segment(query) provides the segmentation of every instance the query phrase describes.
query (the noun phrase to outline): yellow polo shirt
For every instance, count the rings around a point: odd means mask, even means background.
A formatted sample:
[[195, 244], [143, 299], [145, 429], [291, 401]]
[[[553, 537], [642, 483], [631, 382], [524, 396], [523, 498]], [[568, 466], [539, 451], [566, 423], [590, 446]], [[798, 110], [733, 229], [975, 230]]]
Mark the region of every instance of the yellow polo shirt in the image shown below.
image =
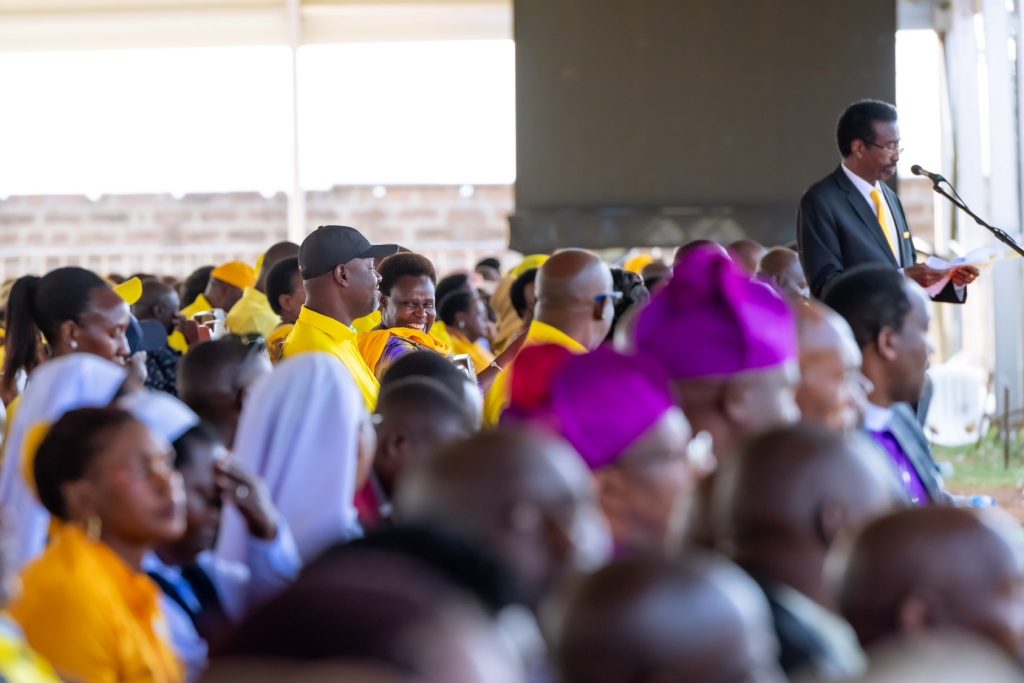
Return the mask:
[[30, 645], [66, 679], [94, 683], [178, 683], [184, 680], [184, 671], [169, 645], [169, 635], [161, 608], [161, 590], [147, 575], [131, 568], [104, 543], [89, 539], [81, 528], [73, 524], [57, 525], [50, 544], [43, 554], [21, 574], [23, 591], [11, 606], [10, 614], [23, 630]]
[[353, 321], [352, 326], [359, 335], [372, 331], [382, 324], [382, 315], [379, 309], [368, 315]]
[[[496, 426], [510, 399], [510, 371], [514, 363], [514, 359], [496, 377], [485, 399], [484, 414], [484, 423], [488, 426]], [[522, 348], [535, 345], [552, 344], [565, 348], [575, 354], [584, 354], [588, 352], [587, 348], [577, 341], [556, 328], [534, 319], [531, 324]]]
[[271, 361], [275, 365], [282, 360], [284, 343], [294, 327], [293, 323], [282, 323], [266, 338], [266, 342]]
[[365, 401], [367, 408], [371, 413], [375, 410], [379, 391], [379, 383], [361, 355], [357, 343], [357, 334], [352, 328], [334, 319], [303, 306], [292, 331], [284, 342], [283, 355], [284, 359], [310, 352], [324, 352], [334, 355], [344, 364], [351, 374]]
[[229, 332], [238, 336], [259, 335], [266, 340], [280, 323], [280, 317], [273, 311], [265, 294], [254, 288], [246, 288], [240, 300], [231, 308], [226, 317], [226, 326]]
[[[214, 307], [206, 298], [204, 294], [200, 293], [193, 303], [183, 308], [180, 312], [187, 320], [191, 320], [195, 314], [206, 311], [212, 311]], [[176, 330], [168, 337], [168, 345], [175, 350], [183, 354], [188, 352], [188, 344], [186, 339], [180, 331]]]

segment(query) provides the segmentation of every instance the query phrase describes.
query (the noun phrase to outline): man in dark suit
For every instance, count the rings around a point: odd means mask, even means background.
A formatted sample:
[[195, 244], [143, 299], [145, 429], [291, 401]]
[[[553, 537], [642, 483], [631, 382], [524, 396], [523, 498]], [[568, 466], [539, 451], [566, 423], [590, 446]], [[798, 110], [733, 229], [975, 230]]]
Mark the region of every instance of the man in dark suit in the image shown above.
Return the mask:
[[[916, 254], [900, 199], [883, 183], [895, 173], [901, 150], [897, 114], [894, 106], [879, 101], [865, 100], [850, 105], [840, 118], [837, 127], [837, 142], [843, 161], [835, 171], [810, 187], [801, 200], [797, 218], [797, 230], [800, 255], [812, 294], [820, 299], [828, 282], [846, 270], [865, 263], [880, 263], [901, 271], [923, 287], [929, 287], [942, 279], [946, 273], [915, 262]], [[936, 301], [962, 303], [966, 295], [964, 287], [977, 277], [978, 270], [968, 265], [953, 270], [949, 284], [934, 297]]]
[[864, 264], [837, 277], [824, 292], [824, 302], [845, 318], [852, 329], [863, 356], [862, 372], [873, 385], [865, 412], [865, 430], [887, 452], [909, 500], [916, 506], [953, 503], [955, 498], [945, 491], [939, 469], [932, 456], [928, 442], [910, 406], [921, 397], [932, 346], [928, 338], [930, 319], [926, 295], [917, 284], [888, 266], [880, 264]]
[[770, 431], [752, 440], [732, 458], [722, 463], [715, 480], [715, 525], [720, 547], [758, 582], [768, 598], [780, 647], [780, 665], [789, 674], [815, 674], [815, 680], [844, 679], [862, 674], [865, 660], [852, 629], [836, 614], [827, 592], [824, 571], [826, 560], [835, 542], [870, 520], [903, 506], [902, 493], [884, 458], [862, 435], [843, 435], [805, 424]]

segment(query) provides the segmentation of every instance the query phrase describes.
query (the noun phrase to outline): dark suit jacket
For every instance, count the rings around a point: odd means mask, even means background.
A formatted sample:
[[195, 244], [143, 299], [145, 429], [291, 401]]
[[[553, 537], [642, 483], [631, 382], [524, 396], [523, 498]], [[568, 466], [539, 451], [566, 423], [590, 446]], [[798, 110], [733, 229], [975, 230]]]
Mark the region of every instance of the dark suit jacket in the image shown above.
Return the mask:
[[896, 440], [915, 468], [925, 487], [933, 504], [942, 505], [951, 503], [951, 495], [945, 491], [938, 466], [933, 457], [930, 446], [914, 411], [908, 404], [895, 404], [893, 408], [893, 417], [889, 428]]
[[[897, 263], [876, 215], [840, 166], [831, 174], [810, 187], [801, 200], [797, 216], [797, 235], [801, 261], [813, 296], [820, 298], [828, 282], [846, 270], [865, 263], [886, 263], [896, 268], [914, 265], [916, 256], [909, 229], [901, 203], [896, 194], [883, 183], [881, 188], [894, 220], [897, 240], [902, 263]], [[961, 304], [951, 282], [933, 300]]]

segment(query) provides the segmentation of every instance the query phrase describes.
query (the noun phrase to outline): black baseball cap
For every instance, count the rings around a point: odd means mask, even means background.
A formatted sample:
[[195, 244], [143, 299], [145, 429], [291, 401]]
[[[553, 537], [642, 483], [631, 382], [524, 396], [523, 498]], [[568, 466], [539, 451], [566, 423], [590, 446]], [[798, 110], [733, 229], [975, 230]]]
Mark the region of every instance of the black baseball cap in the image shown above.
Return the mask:
[[356, 258], [382, 258], [397, 253], [399, 248], [396, 244], [372, 245], [356, 228], [336, 225], [326, 225], [319, 227], [305, 238], [300, 247], [298, 258], [300, 272], [304, 280], [308, 280], [319, 277], [333, 270], [336, 266], [344, 264]]

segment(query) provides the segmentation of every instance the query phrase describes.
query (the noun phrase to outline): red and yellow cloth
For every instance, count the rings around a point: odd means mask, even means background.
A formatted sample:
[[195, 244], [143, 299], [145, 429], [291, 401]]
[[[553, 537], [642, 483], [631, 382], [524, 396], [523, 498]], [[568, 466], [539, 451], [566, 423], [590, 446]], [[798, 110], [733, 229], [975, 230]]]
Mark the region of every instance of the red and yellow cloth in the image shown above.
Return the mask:
[[[515, 360], [501, 371], [494, 381], [485, 399], [484, 414], [484, 424], [490, 426], [496, 426], [499, 422], [502, 413], [509, 404], [510, 396], [510, 370]], [[522, 348], [543, 344], [553, 344], [567, 349], [576, 354], [582, 354], [587, 353], [587, 348], [581, 343], [554, 327], [535, 319], [531, 324]]]

